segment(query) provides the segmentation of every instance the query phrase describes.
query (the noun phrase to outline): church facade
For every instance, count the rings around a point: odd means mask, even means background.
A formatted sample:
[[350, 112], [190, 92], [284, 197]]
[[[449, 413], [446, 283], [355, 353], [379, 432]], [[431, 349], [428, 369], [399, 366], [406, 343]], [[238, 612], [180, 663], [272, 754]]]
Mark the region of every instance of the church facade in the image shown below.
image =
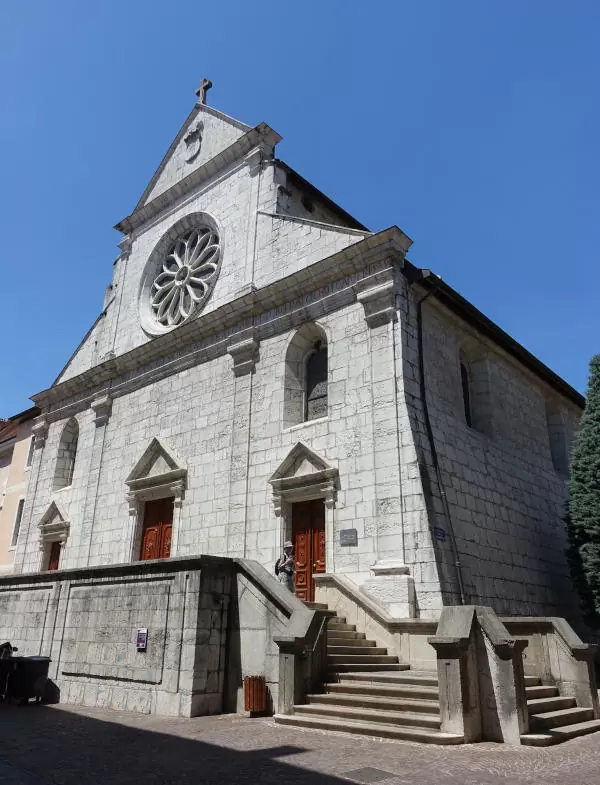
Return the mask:
[[499, 614], [573, 615], [576, 604], [565, 556], [566, 538], [562, 521], [569, 448], [584, 403], [580, 395], [436, 276], [406, 259], [412, 241], [397, 226], [372, 233], [275, 156], [279, 135], [267, 125], [247, 126], [206, 105], [203, 91], [132, 214], [117, 224], [123, 236], [102, 312], [52, 386], [32, 397], [41, 412], [34, 425], [35, 447], [15, 560], [15, 571], [23, 573], [198, 555], [253, 558], [271, 571], [286, 539], [296, 546], [296, 593], [301, 599], [314, 600], [314, 574], [343, 574], [395, 615], [436, 618], [445, 604], [490, 604]]

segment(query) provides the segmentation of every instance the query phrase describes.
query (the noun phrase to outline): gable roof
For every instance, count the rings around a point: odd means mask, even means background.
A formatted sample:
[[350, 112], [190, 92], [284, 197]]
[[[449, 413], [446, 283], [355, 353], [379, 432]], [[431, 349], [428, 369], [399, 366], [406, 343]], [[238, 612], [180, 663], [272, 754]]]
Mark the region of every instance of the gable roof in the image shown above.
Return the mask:
[[165, 169], [185, 135], [187, 131], [198, 117], [209, 116], [216, 118], [226, 125], [238, 131], [240, 136], [249, 131], [251, 127], [213, 108], [198, 102], [194, 107], [184, 122], [167, 151], [135, 207], [134, 212], [146, 203]]
[[281, 140], [281, 136], [265, 123], [260, 123], [237, 138], [234, 142], [193, 169], [186, 175], [148, 201], [138, 205], [132, 214], [118, 223], [114, 228], [126, 235], [159, 213], [175, 200], [190, 190], [242, 157], [261, 144], [272, 148]]

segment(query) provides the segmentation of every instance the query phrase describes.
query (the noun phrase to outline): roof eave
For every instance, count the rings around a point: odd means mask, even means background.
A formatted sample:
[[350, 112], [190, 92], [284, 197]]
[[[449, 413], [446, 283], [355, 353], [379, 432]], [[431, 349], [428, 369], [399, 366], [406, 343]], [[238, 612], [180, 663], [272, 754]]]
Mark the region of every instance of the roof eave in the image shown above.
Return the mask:
[[411, 282], [417, 283], [433, 293], [441, 303], [490, 338], [502, 348], [525, 365], [530, 370], [558, 392], [563, 395], [580, 408], [585, 408], [585, 397], [576, 390], [507, 333], [494, 322], [487, 317], [460, 294], [430, 270], [419, 268], [406, 260], [404, 271]]

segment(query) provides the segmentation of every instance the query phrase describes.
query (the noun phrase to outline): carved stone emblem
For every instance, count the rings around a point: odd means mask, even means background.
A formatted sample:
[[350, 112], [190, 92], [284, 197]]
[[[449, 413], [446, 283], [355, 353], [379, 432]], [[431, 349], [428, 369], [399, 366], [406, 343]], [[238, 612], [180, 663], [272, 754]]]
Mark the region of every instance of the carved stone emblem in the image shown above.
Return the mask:
[[186, 146], [186, 151], [185, 158], [186, 162], [191, 162], [196, 158], [200, 151], [201, 147], [204, 124], [200, 121], [190, 128], [190, 129], [184, 137], [184, 142]]

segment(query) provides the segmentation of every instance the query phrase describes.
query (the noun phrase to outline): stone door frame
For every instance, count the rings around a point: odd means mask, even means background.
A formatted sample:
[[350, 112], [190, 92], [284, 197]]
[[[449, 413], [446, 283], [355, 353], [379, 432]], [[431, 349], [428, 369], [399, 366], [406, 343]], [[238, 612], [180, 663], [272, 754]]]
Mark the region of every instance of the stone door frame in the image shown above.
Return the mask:
[[[126, 480], [128, 491], [126, 495], [129, 511], [129, 523], [126, 544], [127, 551], [124, 555], [124, 561], [139, 561], [144, 517], [145, 502], [160, 499], [173, 498], [173, 512], [171, 558], [179, 555], [181, 513], [187, 481], [187, 470], [176, 456], [158, 438], [154, 438]], [[159, 454], [164, 458], [167, 464], [171, 468], [167, 471], [155, 474], [145, 474], [144, 470]]]
[[[294, 502], [317, 500], [323, 500], [325, 511], [325, 563], [326, 572], [334, 572], [334, 513], [339, 483], [339, 470], [303, 443], [299, 441], [292, 449], [269, 480], [272, 490], [273, 503], [275, 515], [281, 519], [280, 532], [280, 553], [283, 553], [283, 543], [292, 537], [292, 506]], [[305, 474], [295, 474], [294, 469], [304, 460], [312, 466], [313, 471]]]

